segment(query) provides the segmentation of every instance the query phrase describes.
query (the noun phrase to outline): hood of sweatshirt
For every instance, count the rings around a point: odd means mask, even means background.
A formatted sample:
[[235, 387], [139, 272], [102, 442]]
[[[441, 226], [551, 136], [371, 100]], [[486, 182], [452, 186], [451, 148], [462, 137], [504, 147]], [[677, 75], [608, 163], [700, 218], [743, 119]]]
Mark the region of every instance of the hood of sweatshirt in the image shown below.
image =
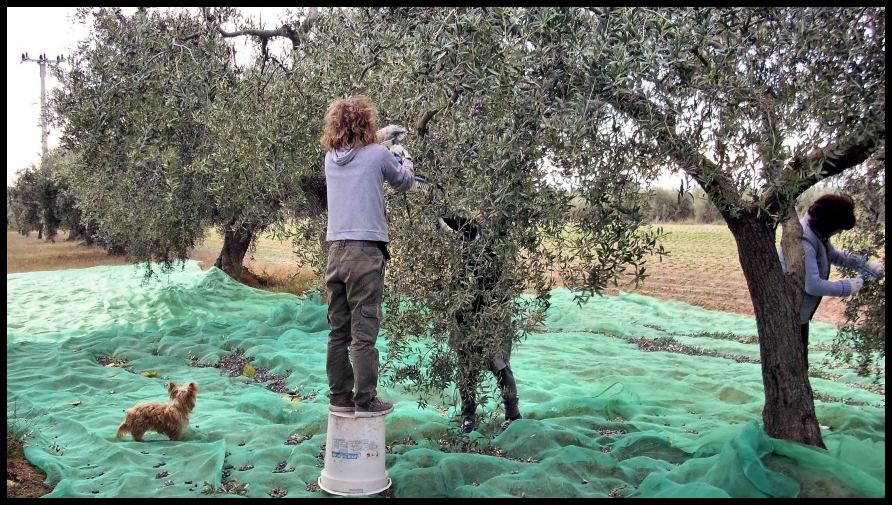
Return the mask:
[[348, 163], [355, 157], [358, 150], [354, 148], [352, 148], [345, 150], [339, 149], [335, 149], [333, 155], [333, 159], [336, 164], [340, 166], [344, 166]]

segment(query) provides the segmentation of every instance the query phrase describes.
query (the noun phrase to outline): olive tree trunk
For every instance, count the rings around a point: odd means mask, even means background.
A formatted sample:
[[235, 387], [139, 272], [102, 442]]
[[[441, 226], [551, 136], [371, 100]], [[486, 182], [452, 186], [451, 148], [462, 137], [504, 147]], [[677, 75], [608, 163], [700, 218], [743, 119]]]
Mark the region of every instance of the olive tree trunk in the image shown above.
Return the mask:
[[[810, 384], [801, 335], [799, 312], [802, 297], [800, 276], [795, 275], [795, 268], [786, 276], [777, 257], [764, 252], [776, 251], [775, 230], [768, 220], [752, 216], [746, 216], [727, 221], [737, 245], [740, 262], [752, 301], [757, 326], [765, 402], [762, 414], [765, 432], [771, 437], [825, 448], [815, 410], [813, 391]], [[792, 257], [802, 257], [802, 248], [795, 232], [783, 238], [794, 250], [798, 244], [798, 253]], [[797, 235], [801, 237], [801, 226]]]
[[214, 265], [223, 271], [235, 280], [239, 280], [243, 270], [243, 264], [245, 256], [250, 247], [255, 234], [252, 227], [245, 225], [239, 227], [227, 229], [224, 233], [222, 249]]

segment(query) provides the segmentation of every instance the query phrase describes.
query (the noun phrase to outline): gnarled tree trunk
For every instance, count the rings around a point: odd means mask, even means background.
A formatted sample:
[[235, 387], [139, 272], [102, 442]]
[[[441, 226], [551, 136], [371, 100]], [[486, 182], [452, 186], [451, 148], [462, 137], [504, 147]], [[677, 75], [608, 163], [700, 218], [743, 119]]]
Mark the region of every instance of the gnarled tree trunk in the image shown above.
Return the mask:
[[[305, 204], [300, 207], [296, 212], [296, 217], [315, 217], [327, 213], [327, 189], [325, 175], [312, 175], [310, 176], [304, 176], [299, 179], [298, 184], [305, 198]], [[327, 254], [328, 250], [328, 244], [325, 239], [325, 229], [320, 234], [319, 240], [321, 249]]]
[[765, 402], [762, 415], [765, 432], [771, 437], [825, 448], [814, 408], [814, 395], [810, 384], [801, 335], [799, 312], [802, 297], [801, 282], [788, 282], [777, 256], [765, 256], [764, 251], [775, 251], [775, 230], [767, 218], [744, 216], [726, 221], [736, 241], [742, 269], [752, 301], [757, 326]]
[[241, 226], [234, 228], [227, 229], [224, 233], [222, 249], [214, 265], [223, 271], [235, 280], [239, 280], [242, 274], [244, 258], [250, 246], [255, 234], [253, 225], [243, 224]]

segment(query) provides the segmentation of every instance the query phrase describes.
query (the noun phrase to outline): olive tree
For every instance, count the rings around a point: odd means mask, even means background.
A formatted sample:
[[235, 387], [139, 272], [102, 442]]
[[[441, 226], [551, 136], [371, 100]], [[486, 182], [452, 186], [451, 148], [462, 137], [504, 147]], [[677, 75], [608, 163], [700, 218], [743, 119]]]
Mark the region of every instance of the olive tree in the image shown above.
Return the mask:
[[[821, 180], [861, 167], [875, 155], [884, 152], [884, 69], [885, 17], [883, 8], [668, 8], [664, 9], [593, 9], [583, 45], [591, 49], [582, 66], [609, 71], [582, 72], [575, 84], [591, 86], [594, 96], [613, 112], [626, 116], [671, 169], [681, 171], [697, 183], [717, 206], [737, 242], [740, 262], [752, 300], [758, 329], [765, 398], [763, 421], [769, 436], [823, 447], [799, 332], [798, 310], [803, 286], [803, 255], [795, 198]], [[788, 263], [785, 271], [776, 254], [776, 231], [783, 227], [782, 243]]]
[[[634, 232], [641, 219], [629, 187], [654, 178], [662, 168], [681, 172], [707, 194], [734, 236], [756, 316], [765, 393], [764, 426], [769, 436], [823, 447], [799, 331], [798, 308], [801, 302], [803, 270], [796, 198], [819, 181], [858, 168], [884, 149], [884, 10], [880, 8], [582, 8], [385, 8], [338, 14], [317, 41], [324, 46], [349, 43], [355, 51], [327, 53], [307, 64], [322, 64], [319, 75], [347, 70], [349, 75], [327, 78], [340, 94], [364, 91], [379, 103], [386, 121], [412, 125], [411, 148], [418, 168], [445, 191], [395, 196], [390, 205], [395, 254], [386, 326], [397, 376], [410, 379], [424, 390], [445, 384], [449, 362], [443, 350], [444, 314], [467, 294], [446, 292], [438, 282], [444, 267], [458, 263], [454, 242], [435, 235], [427, 225], [441, 211], [482, 212], [488, 218], [492, 243], [518, 275], [508, 275], [503, 290], [534, 293], [534, 305], [508, 307], [520, 321], [534, 321], [547, 305], [547, 293], [556, 272], [566, 286], [594, 294], [632, 265], [639, 276], [653, 236]], [[568, 195], [548, 180], [560, 181], [587, 200], [593, 211], [576, 222], [567, 219]], [[775, 246], [780, 228], [789, 264], [781, 266]], [[507, 329], [488, 328], [489, 335]]]
[[[877, 381], [885, 375], [883, 368], [877, 364], [885, 357], [885, 276], [878, 279], [867, 277], [864, 287], [847, 305], [845, 311], [846, 321], [838, 330], [831, 354], [837, 360], [848, 363], [854, 362], [860, 375], [873, 375]], [[857, 196], [856, 204], [857, 228], [843, 234], [839, 246], [851, 251], [873, 257], [885, 254], [885, 185], [884, 164], [876, 158], [862, 170], [846, 174], [841, 179], [840, 189]], [[847, 272], [851, 275], [858, 275], [862, 272]]]
[[[318, 111], [318, 128], [328, 100], [362, 92], [378, 105], [380, 126], [396, 122], [411, 130], [405, 141], [419, 174], [430, 180], [405, 194], [388, 194], [388, 205], [392, 259], [388, 264], [387, 315], [384, 321], [388, 350], [384, 373], [388, 380], [414, 390], [423, 404], [447, 390], [456, 368], [486, 369], [478, 362], [457, 363], [447, 343], [454, 311], [480, 294], [477, 284], [460, 281], [468, 255], [477, 255], [483, 275], [499, 271], [498, 282], [483, 295], [493, 300], [478, 318], [487, 322], [470, 329], [465, 340], [491, 350], [499, 341], [493, 335], [511, 335], [516, 342], [525, 339], [542, 319], [549, 303], [550, 289], [557, 283], [576, 288], [580, 301], [626, 275], [643, 279], [645, 257], [659, 249], [657, 230], [638, 230], [646, 217], [641, 207], [638, 174], [649, 167], [636, 160], [621, 163], [626, 149], [619, 143], [595, 162], [589, 158], [590, 147], [564, 139], [576, 125], [567, 119], [578, 116], [586, 91], [561, 85], [576, 61], [550, 40], [571, 39], [583, 25], [574, 10], [553, 11], [541, 19], [538, 11], [512, 8], [476, 9], [387, 8], [323, 10], [303, 48], [312, 56], [296, 64], [327, 100]], [[453, 215], [482, 216], [484, 223], [481, 243], [465, 244], [434, 229], [437, 217]], [[571, 214], [572, 200], [583, 193], [587, 212]], [[310, 256], [304, 247], [303, 259], [320, 271], [325, 255]], [[324, 219], [301, 222], [302, 229], [325, 226]], [[482, 254], [485, 246], [494, 251], [494, 259]], [[299, 237], [314, 236], [318, 230], [301, 232]], [[352, 51], [331, 50], [347, 44]]]
[[225, 68], [224, 49], [215, 39], [198, 36], [201, 26], [182, 13], [162, 13], [141, 9], [129, 17], [116, 8], [78, 9], [77, 18], [90, 27], [90, 33], [59, 71], [60, 87], [54, 92], [53, 107], [56, 122], [61, 128], [61, 144], [78, 156], [65, 175], [75, 189], [86, 217], [98, 221], [103, 243], [138, 260], [156, 260], [169, 269], [177, 258], [182, 258], [204, 235], [214, 203], [205, 196], [209, 180], [192, 170], [192, 163], [213, 146], [201, 121], [204, 107], [212, 100]]
[[40, 194], [44, 178], [38, 168], [33, 164], [18, 171], [13, 186], [7, 186], [7, 198], [8, 220], [11, 216], [13, 225], [20, 235], [28, 236], [33, 231], [38, 231], [38, 238], [43, 239], [43, 228], [41, 218], [42, 212], [40, 204]]
[[104, 241], [138, 261], [146, 261], [147, 275], [152, 275], [152, 260], [166, 269], [185, 259], [212, 227], [224, 238], [216, 266], [238, 279], [245, 255], [260, 234], [287, 219], [291, 199], [296, 195], [295, 177], [302, 145], [296, 142], [304, 123], [290, 116], [306, 107], [278, 100], [283, 94], [284, 74], [279, 67], [255, 65], [252, 54], [239, 58], [230, 40], [235, 36], [220, 27], [241, 17], [235, 9], [199, 10], [161, 10], [141, 8], [129, 16], [116, 8], [79, 9], [78, 19], [90, 28], [89, 34], [59, 72], [61, 86], [54, 95], [55, 119], [62, 129], [62, 143], [79, 158], [64, 175], [76, 191], [86, 218], [98, 222]]
[[60, 228], [68, 229], [72, 222], [77, 222], [79, 216], [71, 198], [72, 190], [59, 175], [62, 166], [66, 163], [67, 153], [59, 149], [54, 149], [41, 158], [39, 166], [32, 165], [17, 172], [17, 176], [13, 186], [7, 188], [8, 217], [11, 211], [15, 229], [25, 235], [34, 230], [38, 230], [38, 238], [54, 242]]

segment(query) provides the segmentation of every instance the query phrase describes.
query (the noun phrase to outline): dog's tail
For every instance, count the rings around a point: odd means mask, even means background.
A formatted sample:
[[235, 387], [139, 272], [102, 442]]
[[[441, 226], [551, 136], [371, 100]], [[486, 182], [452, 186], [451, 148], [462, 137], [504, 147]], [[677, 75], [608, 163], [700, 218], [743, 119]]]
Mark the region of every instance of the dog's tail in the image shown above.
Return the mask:
[[126, 423], [126, 421], [121, 423], [117, 430], [116, 435], [117, 438], [120, 439], [127, 433], [129, 432], [129, 428]]

